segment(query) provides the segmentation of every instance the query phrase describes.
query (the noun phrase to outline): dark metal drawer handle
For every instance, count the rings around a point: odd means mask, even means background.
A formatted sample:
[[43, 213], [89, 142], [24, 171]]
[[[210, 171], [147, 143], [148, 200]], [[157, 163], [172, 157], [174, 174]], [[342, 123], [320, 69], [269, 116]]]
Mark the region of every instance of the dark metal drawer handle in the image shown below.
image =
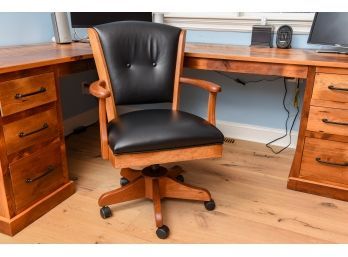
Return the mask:
[[15, 99], [20, 99], [24, 97], [35, 95], [41, 93], [46, 92], [46, 88], [42, 87], [39, 90], [29, 93], [24, 94], [18, 93], [15, 95]]
[[36, 130], [29, 132], [21, 132], [17, 135], [21, 138], [24, 137], [31, 135], [35, 133], [37, 133], [48, 128], [49, 127], [47, 123], [44, 123], [42, 127]]
[[316, 158], [315, 160], [320, 163], [323, 164], [325, 164], [337, 166], [344, 166], [344, 167], [348, 166], [348, 162], [338, 163], [330, 162], [321, 160], [321, 159], [320, 157], [316, 157]]
[[348, 123], [346, 122], [339, 122], [331, 121], [325, 118], [324, 119], [323, 117], [322, 122], [330, 124], [343, 125], [344, 125], [348, 126]]
[[343, 88], [335, 87], [334, 85], [330, 85], [329, 84], [328, 89], [332, 90], [343, 91], [348, 91], [348, 88]]
[[55, 170], [55, 167], [53, 165], [49, 165], [44, 173], [38, 176], [33, 178], [29, 178], [25, 179], [25, 182], [28, 183], [28, 184], [33, 182], [49, 174]]

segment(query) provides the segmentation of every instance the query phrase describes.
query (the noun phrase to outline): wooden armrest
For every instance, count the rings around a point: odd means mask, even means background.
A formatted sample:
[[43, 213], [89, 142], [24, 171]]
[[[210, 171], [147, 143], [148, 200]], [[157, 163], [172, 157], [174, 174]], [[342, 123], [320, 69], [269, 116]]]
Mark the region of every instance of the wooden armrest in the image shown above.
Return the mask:
[[111, 95], [110, 91], [105, 88], [106, 86], [106, 85], [105, 81], [96, 81], [92, 83], [89, 88], [89, 92], [94, 96], [98, 98], [100, 98], [104, 99], [110, 97]]
[[215, 125], [216, 121], [215, 112], [216, 114], [215, 108], [216, 110], [216, 97], [218, 92], [221, 92], [221, 87], [215, 83], [203, 80], [197, 79], [192, 78], [180, 77], [180, 83], [190, 84], [191, 85], [199, 87], [208, 91], [209, 91], [208, 106], [207, 115], [207, 119], [211, 124]]
[[101, 151], [101, 155], [103, 159], [108, 159], [108, 148], [107, 129], [107, 124], [106, 103], [106, 98], [110, 97], [111, 96], [111, 92], [105, 88], [107, 86], [106, 85], [105, 81], [95, 81], [90, 85], [89, 90], [91, 94], [99, 99], [99, 121], [100, 129]]
[[199, 79], [183, 77], [180, 77], [180, 83], [184, 83], [199, 87], [208, 91], [212, 93], [216, 93], [221, 92], [221, 87], [218, 85], [212, 82], [207, 81]]

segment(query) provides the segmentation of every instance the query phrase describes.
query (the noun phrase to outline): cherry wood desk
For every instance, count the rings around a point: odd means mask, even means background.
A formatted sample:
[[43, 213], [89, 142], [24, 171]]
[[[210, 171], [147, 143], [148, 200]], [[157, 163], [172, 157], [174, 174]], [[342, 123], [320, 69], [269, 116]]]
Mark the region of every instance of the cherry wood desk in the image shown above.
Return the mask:
[[[66, 45], [48, 44], [0, 48], [0, 186], [0, 232], [13, 235], [74, 193], [74, 184], [69, 180], [66, 159], [59, 91], [59, 78], [65, 75], [95, 68], [93, 58], [89, 44], [77, 43]], [[307, 79], [298, 141], [295, 155], [289, 176], [288, 188], [348, 201], [348, 56], [332, 54], [318, 54], [310, 50], [291, 49], [285, 50], [273, 48], [252, 48], [245, 46], [235, 46], [204, 44], [187, 44], [185, 54], [185, 66], [189, 68], [266, 75], [273, 75]]]

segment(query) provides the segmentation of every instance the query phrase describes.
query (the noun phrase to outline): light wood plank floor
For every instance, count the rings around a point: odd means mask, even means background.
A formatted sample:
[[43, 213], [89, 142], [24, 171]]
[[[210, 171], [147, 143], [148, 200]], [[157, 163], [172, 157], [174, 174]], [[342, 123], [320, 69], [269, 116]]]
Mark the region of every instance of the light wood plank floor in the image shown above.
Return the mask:
[[0, 242], [7, 243], [172, 243], [311, 243], [348, 242], [348, 228], [346, 224], [348, 215], [348, 203], [331, 199], [293, 191], [286, 189], [286, 182], [294, 151], [288, 150], [278, 155], [273, 155], [264, 145], [243, 141], [237, 141], [233, 144], [224, 144], [224, 158], [217, 160], [192, 161], [179, 164], [187, 171], [184, 175], [186, 182], [209, 189], [217, 205], [216, 211], [207, 212], [202, 203], [176, 200], [164, 200], [163, 206], [164, 214], [164, 222], [171, 228], [171, 236], [166, 240], [159, 240], [155, 235], [155, 228], [152, 203], [146, 199], [112, 206], [114, 216], [106, 220], [100, 219], [97, 199], [102, 193], [119, 186], [119, 171], [112, 168], [109, 162], [101, 160], [99, 152], [99, 135], [97, 126], [92, 126], [84, 133], [70, 136], [67, 140], [70, 171], [72, 176], [78, 177], [77, 186], [77, 193], [12, 238], [8, 236], [0, 234]]

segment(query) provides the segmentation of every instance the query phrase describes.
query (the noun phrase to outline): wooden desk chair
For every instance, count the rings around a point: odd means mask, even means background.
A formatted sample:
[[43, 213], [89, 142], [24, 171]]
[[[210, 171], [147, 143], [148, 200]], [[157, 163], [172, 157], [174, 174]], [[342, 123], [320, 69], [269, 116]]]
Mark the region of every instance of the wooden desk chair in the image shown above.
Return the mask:
[[[102, 158], [110, 160], [114, 168], [121, 168], [121, 188], [105, 193], [99, 199], [100, 210], [102, 218], [109, 218], [112, 214], [109, 205], [141, 198], [153, 199], [158, 238], [168, 238], [169, 228], [163, 224], [161, 209], [161, 198], [174, 198], [204, 201], [206, 209], [211, 210], [215, 209], [215, 204], [207, 190], [185, 184], [181, 175], [182, 169], [177, 166], [169, 170], [159, 165], [166, 163], [207, 158], [217, 158], [222, 156], [223, 135], [215, 126], [215, 112], [216, 96], [221, 90], [220, 86], [210, 82], [196, 79], [182, 77], [185, 39], [185, 31], [178, 28], [166, 25], [146, 22], [127, 21], [100, 25], [88, 30], [90, 40], [100, 81], [93, 82], [90, 88], [90, 93], [99, 99], [99, 116]], [[207, 121], [194, 115], [178, 110], [180, 87], [180, 83], [189, 84], [209, 91], [208, 114]], [[117, 115], [116, 105], [156, 103], [172, 102], [172, 110], [159, 109], [143, 110]], [[132, 170], [129, 166], [147, 166], [141, 170]]]

